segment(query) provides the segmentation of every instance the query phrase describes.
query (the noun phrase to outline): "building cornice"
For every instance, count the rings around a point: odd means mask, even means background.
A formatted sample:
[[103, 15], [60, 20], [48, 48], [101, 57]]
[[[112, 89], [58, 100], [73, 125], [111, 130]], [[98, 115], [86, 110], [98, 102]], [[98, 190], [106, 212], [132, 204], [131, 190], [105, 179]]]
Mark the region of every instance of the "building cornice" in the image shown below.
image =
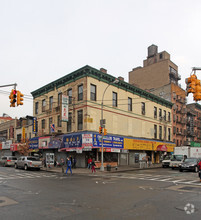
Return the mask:
[[[36, 90], [32, 92], [31, 93], [34, 99], [48, 93], [52, 91], [56, 88], [57, 89], [77, 80], [86, 77], [91, 77], [108, 84], [112, 83], [116, 78], [113, 76], [106, 73], [104, 73], [94, 68], [87, 65], [77, 70], [58, 79]], [[170, 102], [157, 96], [128, 83], [124, 81], [120, 80], [118, 84], [114, 84], [112, 85], [116, 87], [126, 91], [137, 95], [141, 97], [152, 101], [167, 107], [172, 108], [173, 103]]]

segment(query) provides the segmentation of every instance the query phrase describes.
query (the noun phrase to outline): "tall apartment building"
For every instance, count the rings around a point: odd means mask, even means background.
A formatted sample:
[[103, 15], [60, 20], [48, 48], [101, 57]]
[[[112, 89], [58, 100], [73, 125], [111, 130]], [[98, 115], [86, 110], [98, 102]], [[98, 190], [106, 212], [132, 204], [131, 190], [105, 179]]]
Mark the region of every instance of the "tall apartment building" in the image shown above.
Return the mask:
[[[75, 71], [32, 92], [34, 103], [33, 116], [37, 118], [38, 128], [37, 136], [34, 140], [40, 151], [47, 152], [54, 152], [58, 159], [71, 155], [77, 158], [77, 165], [81, 167], [86, 166], [87, 157], [92, 157], [100, 162], [101, 144], [101, 136], [99, 132], [100, 121], [102, 112], [105, 120], [105, 126], [108, 134], [103, 138], [104, 154], [104, 161], [109, 162], [116, 162], [116, 164], [125, 165], [138, 163], [142, 155], [149, 155], [153, 162], [159, 162], [159, 157], [163, 151], [172, 152], [175, 145], [172, 141], [172, 124], [171, 117], [172, 103], [146, 91], [138, 88], [126, 82], [121, 77], [118, 83], [114, 83], [115, 77], [108, 74], [105, 69], [98, 70], [89, 66], [86, 66]], [[67, 95], [69, 99], [68, 112], [68, 122], [62, 121], [63, 114], [61, 114], [62, 104], [62, 95]], [[159, 117], [163, 111], [163, 120]]]
[[175, 142], [177, 146], [183, 146], [186, 140], [186, 101], [185, 90], [183, 90], [177, 82], [182, 78], [178, 73], [178, 69], [177, 65], [173, 63], [170, 59], [170, 54], [165, 51], [161, 52], [158, 52], [158, 47], [155, 45], [151, 45], [148, 49], [148, 54], [147, 59], [143, 61], [143, 67], [138, 67], [133, 69], [129, 74], [129, 83], [136, 85], [140, 88], [148, 91], [152, 93], [173, 103], [172, 114], [172, 132], [173, 142]]
[[193, 146], [201, 146], [201, 105], [197, 103], [187, 104], [187, 132], [186, 145]]

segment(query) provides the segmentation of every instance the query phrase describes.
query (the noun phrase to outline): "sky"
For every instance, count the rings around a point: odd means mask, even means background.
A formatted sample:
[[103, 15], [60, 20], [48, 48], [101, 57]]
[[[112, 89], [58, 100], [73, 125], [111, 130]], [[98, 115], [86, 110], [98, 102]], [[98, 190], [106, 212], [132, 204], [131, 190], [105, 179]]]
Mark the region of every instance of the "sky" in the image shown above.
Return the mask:
[[[33, 100], [31, 92], [57, 79], [86, 65], [89, 65], [97, 69], [104, 68], [109, 72], [107, 73], [116, 77], [122, 76], [128, 83], [128, 72], [138, 66], [143, 66], [143, 61], [147, 56], [147, 49], [150, 45], [154, 44], [158, 46], [158, 52], [167, 51], [170, 55], [172, 60], [178, 67], [178, 72], [181, 76], [180, 84], [183, 89], [186, 89], [185, 78], [189, 77], [193, 67], [201, 67], [200, 53], [201, 49], [201, 0], [190, 0], [107, 0], [37, 0], [0, 0], [0, 73], [1, 77], [0, 90], [0, 117], [5, 113], [14, 118], [24, 117], [27, 115], [33, 115]], [[10, 107], [9, 95], [14, 86], [1, 87], [5, 85], [15, 84], [17, 82], [17, 90], [24, 94], [24, 105], [13, 108]], [[197, 71], [198, 79], [201, 79], [201, 71]], [[193, 102], [191, 95], [188, 99], [188, 104]]]

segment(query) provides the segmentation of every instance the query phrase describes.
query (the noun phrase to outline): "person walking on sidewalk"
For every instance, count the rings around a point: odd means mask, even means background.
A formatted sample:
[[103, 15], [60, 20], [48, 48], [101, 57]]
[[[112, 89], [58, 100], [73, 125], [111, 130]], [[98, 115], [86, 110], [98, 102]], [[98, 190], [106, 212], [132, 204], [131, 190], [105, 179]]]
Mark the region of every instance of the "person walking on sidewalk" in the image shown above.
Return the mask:
[[67, 160], [67, 164], [66, 175], [68, 171], [69, 168], [72, 176], [72, 169], [71, 168], [72, 164], [70, 159], [68, 157]]
[[198, 173], [200, 180], [201, 183], [201, 160], [198, 164], [198, 169], [199, 169]]
[[94, 172], [95, 173], [96, 172], [95, 168], [96, 164], [95, 165], [94, 159], [91, 163], [92, 173]]

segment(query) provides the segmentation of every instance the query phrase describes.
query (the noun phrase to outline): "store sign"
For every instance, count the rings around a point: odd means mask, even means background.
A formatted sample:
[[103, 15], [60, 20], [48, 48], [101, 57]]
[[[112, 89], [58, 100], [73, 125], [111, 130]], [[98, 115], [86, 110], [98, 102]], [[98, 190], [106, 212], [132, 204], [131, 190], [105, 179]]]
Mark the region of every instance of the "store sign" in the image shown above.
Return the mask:
[[37, 149], [39, 144], [38, 141], [39, 143], [39, 138], [38, 137], [34, 137], [34, 138], [29, 139], [29, 148], [32, 149]]
[[[119, 148], [119, 149], [123, 148], [124, 144], [124, 138], [120, 137], [112, 136], [103, 136], [103, 147], [106, 148]], [[101, 135], [97, 134], [93, 134], [93, 147], [102, 147]]]
[[82, 135], [80, 134], [76, 134], [74, 135], [64, 135], [63, 138], [63, 147], [66, 148], [75, 148], [80, 147], [81, 149], [82, 145]]
[[82, 134], [82, 147], [85, 148], [92, 148], [93, 144], [92, 138], [92, 134]]
[[61, 120], [64, 121], [68, 121], [68, 106], [69, 100], [68, 102], [69, 97], [65, 95], [62, 95], [62, 105]]
[[2, 142], [2, 149], [9, 149], [10, 151], [10, 147], [12, 143], [12, 141], [10, 140], [6, 140], [8, 141]]
[[32, 127], [32, 133], [35, 134], [37, 133], [38, 129], [37, 122], [37, 118], [35, 117], [33, 118]]

